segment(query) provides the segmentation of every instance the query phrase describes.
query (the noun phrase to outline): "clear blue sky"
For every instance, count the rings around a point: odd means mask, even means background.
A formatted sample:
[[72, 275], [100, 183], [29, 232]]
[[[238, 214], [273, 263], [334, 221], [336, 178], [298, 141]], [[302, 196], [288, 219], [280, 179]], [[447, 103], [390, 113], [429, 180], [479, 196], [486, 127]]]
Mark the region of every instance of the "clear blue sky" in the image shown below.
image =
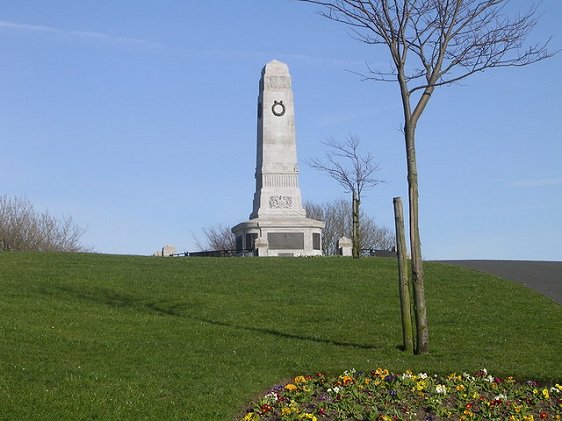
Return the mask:
[[[350, 71], [364, 72], [366, 62], [375, 65], [389, 62], [385, 51], [357, 43], [344, 28], [317, 15], [315, 7], [289, 0], [185, 1], [175, 0], [0, 0], [0, 194], [26, 196], [38, 209], [71, 216], [79, 224], [88, 227], [83, 243], [101, 253], [149, 254], [169, 243], [181, 250], [195, 250], [195, 237], [203, 239], [202, 228], [220, 224], [231, 226], [247, 219], [252, 209], [255, 164], [256, 100], [262, 66], [274, 58], [288, 63], [293, 80], [301, 187], [304, 200], [320, 203], [348, 197], [336, 183], [306, 165], [306, 160], [323, 152], [322, 141], [354, 135], [376, 156], [385, 183], [366, 193], [361, 205], [379, 224], [393, 227], [392, 197], [401, 196], [406, 201], [406, 178], [400, 102], [396, 85], [362, 81]], [[493, 70], [473, 76], [461, 85], [441, 89], [434, 96], [419, 126], [417, 141], [420, 182], [421, 234], [425, 259], [460, 258], [562, 260], [562, 53], [550, 60], [525, 68]], [[540, 7], [545, 12], [532, 38], [537, 40], [553, 35], [552, 50], [562, 49], [562, 1], [544, 0]], [[513, 9], [528, 7], [529, 0], [513, 0]]]

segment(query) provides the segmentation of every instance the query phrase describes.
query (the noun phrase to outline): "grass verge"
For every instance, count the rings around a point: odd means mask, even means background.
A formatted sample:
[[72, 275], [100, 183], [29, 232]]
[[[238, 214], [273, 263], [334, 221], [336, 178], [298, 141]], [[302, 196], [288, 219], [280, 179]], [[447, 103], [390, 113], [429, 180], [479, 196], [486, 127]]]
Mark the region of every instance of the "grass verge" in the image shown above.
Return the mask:
[[0, 403], [0, 419], [154, 419], [229, 420], [240, 414], [250, 400], [274, 384], [297, 375], [316, 372], [339, 373], [352, 368], [366, 371], [379, 367], [401, 372], [408, 369], [439, 374], [487, 369], [497, 375], [552, 382], [562, 379], [560, 351], [562, 344], [562, 308], [549, 299], [513, 283], [462, 268], [430, 263], [426, 264], [426, 290], [430, 328], [430, 354], [414, 357], [399, 350], [401, 338], [396, 266], [393, 259], [302, 258], [234, 259], [192, 258], [171, 259], [81, 254], [1, 254], [0, 259]]

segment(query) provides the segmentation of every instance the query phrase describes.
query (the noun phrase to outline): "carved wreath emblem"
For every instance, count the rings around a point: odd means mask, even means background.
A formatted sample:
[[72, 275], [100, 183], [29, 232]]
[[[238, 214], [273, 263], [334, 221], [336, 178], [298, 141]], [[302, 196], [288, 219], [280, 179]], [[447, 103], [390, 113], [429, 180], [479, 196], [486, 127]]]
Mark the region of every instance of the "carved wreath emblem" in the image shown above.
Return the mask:
[[283, 116], [285, 113], [285, 105], [284, 105], [282, 100], [280, 101], [275, 101], [274, 99], [274, 102], [271, 108], [272, 112], [275, 116]]

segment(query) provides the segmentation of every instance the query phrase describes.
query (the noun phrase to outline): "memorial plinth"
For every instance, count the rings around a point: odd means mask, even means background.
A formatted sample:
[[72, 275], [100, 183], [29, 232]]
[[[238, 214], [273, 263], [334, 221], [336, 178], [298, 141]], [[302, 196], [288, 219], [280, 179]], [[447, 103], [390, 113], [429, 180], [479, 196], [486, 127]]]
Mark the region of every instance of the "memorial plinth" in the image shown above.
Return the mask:
[[238, 251], [251, 250], [260, 256], [309, 256], [322, 254], [321, 241], [323, 222], [307, 218], [303, 204], [299, 185], [294, 114], [294, 106], [290, 75], [286, 64], [273, 60], [263, 68], [259, 85], [257, 126], [256, 187], [253, 202], [253, 210], [248, 221], [236, 225], [232, 230], [236, 237]]

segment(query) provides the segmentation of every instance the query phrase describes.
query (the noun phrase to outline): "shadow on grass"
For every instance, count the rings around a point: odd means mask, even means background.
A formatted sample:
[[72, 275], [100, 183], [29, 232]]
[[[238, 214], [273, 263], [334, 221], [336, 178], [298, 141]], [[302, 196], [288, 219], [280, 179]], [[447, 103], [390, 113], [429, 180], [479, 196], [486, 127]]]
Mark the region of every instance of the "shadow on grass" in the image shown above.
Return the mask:
[[[150, 314], [163, 315], [193, 320], [213, 325], [231, 328], [290, 339], [301, 340], [343, 347], [364, 349], [369, 350], [374, 350], [378, 348], [372, 345], [346, 342], [315, 337], [292, 334], [273, 329], [239, 325], [205, 318], [189, 314], [185, 310], [187, 304], [181, 303], [171, 304], [167, 304], [163, 301], [157, 302], [144, 302], [128, 294], [123, 294], [108, 288], [94, 287], [87, 289], [78, 290], [67, 286], [57, 286], [52, 288], [65, 295], [68, 295], [81, 300], [116, 308], [129, 308], [145, 314]], [[41, 292], [48, 295], [54, 295], [44, 288]]]

